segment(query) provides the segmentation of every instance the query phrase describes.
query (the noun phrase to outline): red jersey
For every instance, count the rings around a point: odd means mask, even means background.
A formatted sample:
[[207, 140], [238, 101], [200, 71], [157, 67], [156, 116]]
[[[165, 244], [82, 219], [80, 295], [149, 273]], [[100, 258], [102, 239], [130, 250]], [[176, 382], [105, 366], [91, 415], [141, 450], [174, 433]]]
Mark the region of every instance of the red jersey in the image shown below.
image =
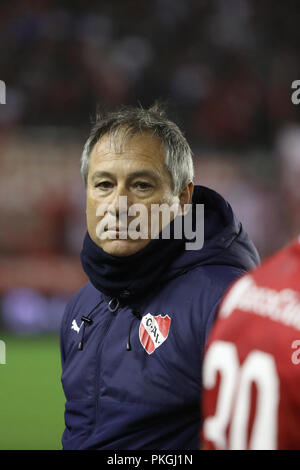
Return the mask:
[[220, 306], [217, 319], [209, 338], [203, 364], [203, 416], [202, 437], [205, 449], [300, 449], [300, 238], [273, 256], [260, 267], [239, 279], [228, 292]]

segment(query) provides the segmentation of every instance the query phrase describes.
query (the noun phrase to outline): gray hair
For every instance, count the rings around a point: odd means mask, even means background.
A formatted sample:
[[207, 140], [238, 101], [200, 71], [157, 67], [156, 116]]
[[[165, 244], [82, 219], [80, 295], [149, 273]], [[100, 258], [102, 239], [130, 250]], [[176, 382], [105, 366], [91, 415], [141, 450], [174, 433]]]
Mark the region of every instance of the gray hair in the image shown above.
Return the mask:
[[164, 110], [157, 102], [151, 107], [145, 110], [141, 107], [123, 107], [116, 111], [107, 113], [103, 115], [98, 114], [90, 135], [85, 144], [81, 158], [81, 175], [86, 188], [89, 169], [90, 156], [95, 145], [104, 134], [109, 135], [112, 142], [121, 133], [124, 140], [139, 133], [149, 132], [160, 139], [165, 149], [165, 165], [172, 177], [174, 194], [179, 194], [180, 190], [187, 186], [188, 183], [193, 180], [194, 172], [191, 148], [185, 138], [178, 126], [167, 118]]

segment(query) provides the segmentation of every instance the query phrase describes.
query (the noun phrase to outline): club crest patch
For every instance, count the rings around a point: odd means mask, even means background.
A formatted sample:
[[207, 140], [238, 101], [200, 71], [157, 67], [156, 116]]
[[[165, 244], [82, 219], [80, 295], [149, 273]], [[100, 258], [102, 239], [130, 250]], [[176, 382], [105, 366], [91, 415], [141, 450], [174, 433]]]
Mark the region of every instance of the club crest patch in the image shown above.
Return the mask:
[[167, 338], [170, 330], [171, 318], [167, 315], [163, 316], [161, 315], [153, 316], [150, 312], [142, 318], [139, 329], [139, 334], [140, 342], [146, 351], [150, 356]]

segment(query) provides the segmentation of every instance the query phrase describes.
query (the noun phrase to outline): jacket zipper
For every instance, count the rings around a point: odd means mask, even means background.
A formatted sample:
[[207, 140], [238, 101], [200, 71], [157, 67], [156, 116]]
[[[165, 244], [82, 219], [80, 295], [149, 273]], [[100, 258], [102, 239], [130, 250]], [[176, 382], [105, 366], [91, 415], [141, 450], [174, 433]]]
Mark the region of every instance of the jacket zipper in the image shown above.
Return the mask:
[[82, 316], [81, 319], [83, 323], [83, 327], [81, 337], [81, 339], [78, 345], [78, 350], [82, 351], [84, 342], [85, 330], [86, 325], [91, 325], [93, 322], [92, 318], [91, 318], [96, 312], [98, 308], [104, 301], [103, 297], [92, 309], [86, 316]]
[[[119, 301], [117, 298], [113, 298], [109, 303], [109, 305], [113, 299], [115, 306], [117, 303], [117, 307], [112, 310], [109, 307], [108, 310], [110, 311], [111, 315], [110, 319], [106, 323], [102, 341], [98, 345], [96, 352], [96, 358], [95, 391], [95, 429], [98, 421], [98, 415], [100, 395], [99, 386], [99, 380], [101, 365], [101, 359], [100, 359], [104, 342], [112, 324], [117, 315], [119, 306]], [[99, 358], [99, 361], [96, 359]]]
[[142, 319], [142, 315], [139, 310], [138, 311], [135, 307], [132, 311], [133, 317], [129, 327], [128, 338], [127, 340], [126, 351], [131, 351], [131, 333], [133, 325], [136, 319], [140, 320]]

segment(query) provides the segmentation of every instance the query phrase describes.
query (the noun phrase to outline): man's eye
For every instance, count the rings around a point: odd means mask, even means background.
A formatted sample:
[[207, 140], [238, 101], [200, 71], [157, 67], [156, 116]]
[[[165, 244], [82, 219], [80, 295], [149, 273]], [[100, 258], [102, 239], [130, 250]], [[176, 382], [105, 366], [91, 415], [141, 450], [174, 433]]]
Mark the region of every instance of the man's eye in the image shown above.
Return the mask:
[[135, 185], [136, 188], [140, 190], [147, 190], [152, 188], [152, 185], [150, 183], [146, 182], [136, 182]]
[[95, 187], [102, 189], [109, 189], [114, 185], [111, 182], [107, 181], [103, 181], [98, 183], [97, 184], [96, 182]]

